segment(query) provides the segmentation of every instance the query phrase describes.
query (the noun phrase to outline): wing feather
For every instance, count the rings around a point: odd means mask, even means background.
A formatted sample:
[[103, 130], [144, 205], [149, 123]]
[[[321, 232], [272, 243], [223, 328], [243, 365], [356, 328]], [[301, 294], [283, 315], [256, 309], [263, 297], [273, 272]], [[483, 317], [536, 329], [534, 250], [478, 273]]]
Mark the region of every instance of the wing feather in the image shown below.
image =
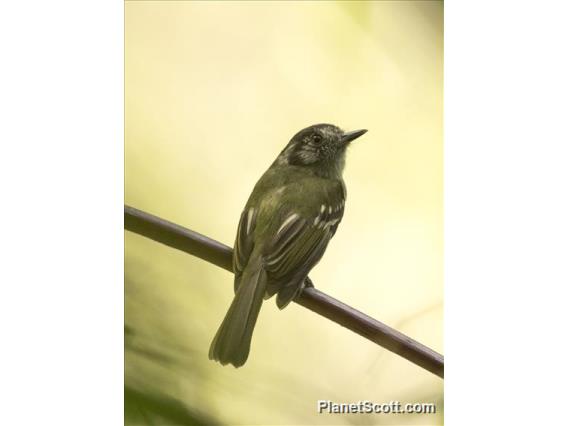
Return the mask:
[[268, 274], [267, 298], [279, 292], [277, 303], [281, 309], [294, 298], [300, 289], [305, 278], [313, 266], [319, 262], [336, 230], [343, 214], [343, 204], [332, 209], [322, 208], [318, 216], [314, 218], [306, 219], [295, 213], [287, 217], [269, 245], [264, 258], [265, 268]]
[[254, 247], [253, 232], [256, 224], [257, 212], [255, 208], [248, 208], [241, 215], [239, 222], [236, 239], [234, 246], [233, 261], [233, 269], [235, 274], [234, 287], [235, 292], [236, 292], [240, 283], [240, 278], [247, 264]]
[[[260, 203], [251, 196], [247, 207], [241, 215], [234, 247], [233, 264], [235, 275], [235, 291], [238, 290], [243, 272], [246, 268], [256, 244], [261, 252], [263, 267], [267, 274], [266, 299], [279, 292], [277, 303], [279, 307], [283, 307], [292, 300], [301, 288], [308, 273], [321, 259], [343, 216], [346, 192], [343, 182], [330, 184], [328, 181], [316, 195], [322, 204], [313, 203], [313, 209], [305, 204], [300, 204], [303, 200], [297, 196], [303, 192], [303, 185], [291, 184], [281, 187], [270, 196], [266, 196]], [[262, 229], [261, 235], [256, 231], [257, 219]], [[275, 212], [272, 206], [280, 204], [283, 208]], [[319, 181], [314, 184], [322, 185]], [[297, 210], [291, 206], [298, 206]], [[271, 205], [270, 209], [264, 206]]]

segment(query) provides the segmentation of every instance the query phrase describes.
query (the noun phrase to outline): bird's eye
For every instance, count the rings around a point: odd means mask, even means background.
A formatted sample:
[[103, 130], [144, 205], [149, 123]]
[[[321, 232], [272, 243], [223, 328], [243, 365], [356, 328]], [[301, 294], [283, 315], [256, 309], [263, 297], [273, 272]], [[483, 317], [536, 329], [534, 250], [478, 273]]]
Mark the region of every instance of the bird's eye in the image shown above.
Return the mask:
[[315, 145], [320, 145], [322, 142], [322, 136], [316, 133], [312, 136], [312, 140]]

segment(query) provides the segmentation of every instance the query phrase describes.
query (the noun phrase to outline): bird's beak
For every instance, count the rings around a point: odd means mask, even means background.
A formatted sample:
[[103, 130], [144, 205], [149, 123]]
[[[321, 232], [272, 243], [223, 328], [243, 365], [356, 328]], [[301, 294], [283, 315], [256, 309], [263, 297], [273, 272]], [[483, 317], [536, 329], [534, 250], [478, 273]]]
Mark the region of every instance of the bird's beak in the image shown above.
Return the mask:
[[341, 142], [346, 145], [347, 144], [361, 136], [367, 132], [367, 130], [365, 129], [360, 129], [362, 130], [357, 130], [349, 132], [345, 132], [341, 138]]

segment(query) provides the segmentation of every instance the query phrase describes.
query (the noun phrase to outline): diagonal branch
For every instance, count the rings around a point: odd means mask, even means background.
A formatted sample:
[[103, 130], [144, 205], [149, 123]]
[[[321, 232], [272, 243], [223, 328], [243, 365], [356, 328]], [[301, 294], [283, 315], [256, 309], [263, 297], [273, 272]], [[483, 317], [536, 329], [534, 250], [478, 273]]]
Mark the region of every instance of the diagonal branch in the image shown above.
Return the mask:
[[[345, 327], [390, 351], [443, 378], [444, 374], [444, 359], [442, 355], [388, 326], [314, 288], [306, 288], [295, 302]], [[173, 248], [183, 251], [232, 272], [232, 248], [191, 230], [139, 210], [129, 206], [125, 206], [125, 229], [144, 236]]]

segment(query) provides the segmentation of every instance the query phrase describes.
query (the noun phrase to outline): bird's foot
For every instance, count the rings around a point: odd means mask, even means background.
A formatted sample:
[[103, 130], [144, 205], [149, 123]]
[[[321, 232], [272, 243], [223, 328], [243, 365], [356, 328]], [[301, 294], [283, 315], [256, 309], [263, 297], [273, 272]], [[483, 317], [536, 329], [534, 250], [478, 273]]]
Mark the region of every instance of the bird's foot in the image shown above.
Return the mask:
[[294, 300], [298, 300], [301, 296], [304, 291], [309, 288], [315, 288], [313, 283], [309, 277], [306, 277], [301, 286], [299, 292], [298, 290], [295, 296], [294, 295]]
[[303, 289], [308, 288], [315, 288], [313, 283], [311, 279], [308, 277], [306, 277], [305, 281], [304, 279], [304, 284]]

